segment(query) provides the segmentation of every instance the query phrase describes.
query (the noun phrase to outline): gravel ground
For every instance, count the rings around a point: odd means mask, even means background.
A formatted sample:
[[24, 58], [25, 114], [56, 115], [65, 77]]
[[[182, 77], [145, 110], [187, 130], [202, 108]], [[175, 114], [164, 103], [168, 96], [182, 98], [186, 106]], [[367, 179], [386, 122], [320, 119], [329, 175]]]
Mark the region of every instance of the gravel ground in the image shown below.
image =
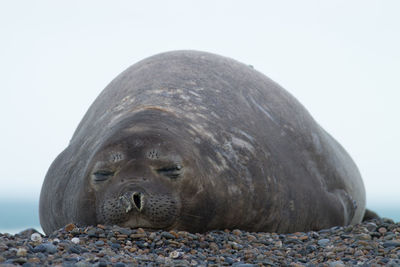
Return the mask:
[[258, 266], [352, 266], [356, 265], [365, 266], [400, 266], [400, 223], [395, 223], [389, 219], [375, 219], [355, 226], [337, 227], [316, 232], [312, 231], [306, 233], [300, 232], [289, 234], [263, 233], [254, 233], [237, 230], [213, 231], [202, 234], [194, 234], [178, 231], [146, 231], [142, 229], [130, 229], [100, 225], [80, 228], [74, 225], [70, 224], [48, 236], [42, 236], [33, 229], [29, 229], [15, 235], [5, 234], [0, 234], [0, 266], [41, 266], [45, 265], [60, 266], [216, 266], [235, 266], [239, 267]]

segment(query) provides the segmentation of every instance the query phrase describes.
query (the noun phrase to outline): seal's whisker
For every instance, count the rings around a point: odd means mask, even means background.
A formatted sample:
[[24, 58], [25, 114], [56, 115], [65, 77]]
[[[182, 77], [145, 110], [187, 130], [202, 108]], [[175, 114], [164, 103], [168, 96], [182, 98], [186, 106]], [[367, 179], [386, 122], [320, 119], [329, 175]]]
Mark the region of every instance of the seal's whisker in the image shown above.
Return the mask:
[[181, 213], [181, 215], [194, 218], [198, 218], [199, 219], [203, 217], [198, 215], [187, 213], [183, 213], [185, 212]]

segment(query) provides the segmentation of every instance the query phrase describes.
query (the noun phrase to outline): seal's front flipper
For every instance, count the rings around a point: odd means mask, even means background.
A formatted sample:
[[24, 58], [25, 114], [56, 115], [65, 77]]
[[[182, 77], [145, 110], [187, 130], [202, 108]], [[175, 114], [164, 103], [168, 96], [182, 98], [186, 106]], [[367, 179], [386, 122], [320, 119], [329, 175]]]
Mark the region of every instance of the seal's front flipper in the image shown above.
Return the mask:
[[363, 220], [361, 221], [365, 221], [375, 219], [379, 219], [380, 217], [377, 213], [368, 209], [367, 208], [364, 214]]
[[343, 207], [344, 222], [344, 226], [350, 224], [355, 214], [355, 212], [357, 208], [357, 204], [356, 202], [346, 191], [342, 190], [335, 190], [335, 192], [334, 193], [341, 203]]

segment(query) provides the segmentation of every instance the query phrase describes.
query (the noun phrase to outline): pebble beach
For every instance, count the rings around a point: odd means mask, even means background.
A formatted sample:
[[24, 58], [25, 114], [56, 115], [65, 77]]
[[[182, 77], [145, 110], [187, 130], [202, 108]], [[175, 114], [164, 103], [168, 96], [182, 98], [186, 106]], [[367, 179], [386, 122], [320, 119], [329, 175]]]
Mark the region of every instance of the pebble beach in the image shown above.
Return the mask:
[[48, 236], [44, 236], [33, 229], [28, 229], [17, 234], [13, 235], [5, 233], [0, 233], [0, 266], [98, 266], [114, 266], [118, 267], [129, 266], [235, 266], [239, 267], [262, 266], [326, 266], [330, 267], [353, 266], [400, 266], [400, 223], [395, 223], [389, 219], [375, 219], [353, 226], [335, 227], [319, 231], [301, 232], [286, 234], [266, 233], [260, 232], [256, 233], [237, 230], [212, 231], [201, 234], [196, 234], [180, 231], [149, 231], [142, 229], [129, 229], [116, 226], [106, 226], [102, 225], [82, 227], [73, 224], [69, 224]]

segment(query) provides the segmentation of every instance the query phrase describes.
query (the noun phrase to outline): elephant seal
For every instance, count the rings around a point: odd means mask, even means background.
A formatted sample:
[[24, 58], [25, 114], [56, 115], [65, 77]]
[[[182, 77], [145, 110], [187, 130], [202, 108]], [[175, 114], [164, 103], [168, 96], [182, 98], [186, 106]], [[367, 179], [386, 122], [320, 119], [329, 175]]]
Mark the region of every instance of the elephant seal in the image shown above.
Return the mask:
[[318, 125], [303, 106], [283, 88], [253, 68], [229, 58], [199, 51], [175, 51], [152, 56], [133, 65], [117, 77], [104, 89], [91, 106], [77, 128], [68, 146], [53, 162], [44, 180], [40, 198], [40, 220], [43, 230], [48, 234], [70, 222], [82, 225], [108, 224], [134, 228], [173, 229], [200, 232], [215, 229], [241, 229], [249, 231], [288, 232], [316, 230], [333, 226], [360, 223], [365, 211], [365, 191], [359, 171], [347, 152], [326, 132]]

